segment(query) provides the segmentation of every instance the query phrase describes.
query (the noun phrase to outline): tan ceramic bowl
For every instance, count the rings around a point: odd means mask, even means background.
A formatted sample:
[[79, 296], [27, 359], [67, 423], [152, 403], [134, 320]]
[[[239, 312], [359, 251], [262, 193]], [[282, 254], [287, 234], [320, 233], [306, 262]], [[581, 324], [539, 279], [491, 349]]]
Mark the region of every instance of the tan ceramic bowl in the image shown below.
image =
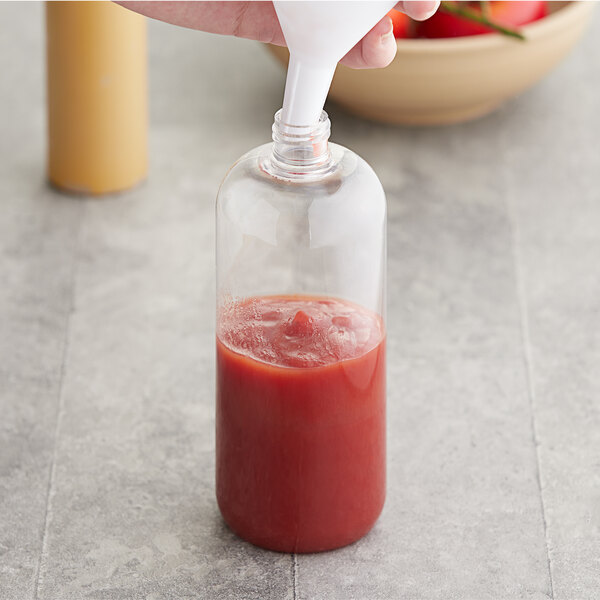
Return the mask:
[[[369, 119], [398, 124], [433, 125], [466, 121], [489, 113], [505, 101], [536, 83], [564, 57], [580, 37], [591, 16], [595, 2], [575, 1], [571, 2], [550, 2], [552, 14], [521, 29], [528, 41], [522, 42], [495, 33], [468, 37], [441, 39], [398, 39], [398, 53], [391, 65], [384, 69], [354, 70], [340, 65], [337, 70], [331, 88], [329, 97], [350, 112]], [[287, 63], [288, 49], [273, 46], [269, 48], [281, 62]]]

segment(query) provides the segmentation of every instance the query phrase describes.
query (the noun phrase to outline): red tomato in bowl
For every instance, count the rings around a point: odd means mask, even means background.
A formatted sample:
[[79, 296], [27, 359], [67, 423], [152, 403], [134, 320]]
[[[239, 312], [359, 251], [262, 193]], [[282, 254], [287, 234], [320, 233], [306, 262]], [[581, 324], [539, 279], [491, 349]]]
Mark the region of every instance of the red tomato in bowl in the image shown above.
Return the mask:
[[408, 16], [401, 12], [394, 9], [387, 14], [392, 19], [394, 36], [396, 39], [401, 38], [406, 38], [410, 37], [409, 27], [410, 25], [410, 20]]
[[[489, 20], [499, 25], [514, 28], [530, 23], [547, 15], [547, 2], [535, 0], [513, 0], [507, 1], [495, 0], [489, 2]], [[486, 26], [459, 16], [440, 10], [428, 20], [418, 24], [417, 31], [417, 37], [434, 38], [444, 38], [476, 35], [493, 32], [494, 30]], [[464, 2], [460, 1], [453, 4], [462, 5], [472, 11], [481, 14], [479, 2]]]

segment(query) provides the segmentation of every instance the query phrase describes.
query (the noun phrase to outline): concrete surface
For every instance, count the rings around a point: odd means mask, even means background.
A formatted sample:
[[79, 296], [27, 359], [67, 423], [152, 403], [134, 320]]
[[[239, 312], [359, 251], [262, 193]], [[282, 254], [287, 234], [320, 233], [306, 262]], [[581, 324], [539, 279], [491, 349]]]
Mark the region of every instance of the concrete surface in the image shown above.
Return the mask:
[[293, 556], [262, 551], [237, 539], [221, 522], [214, 498], [213, 435], [213, 201], [221, 176], [242, 152], [265, 141], [282, 93], [283, 73], [259, 45], [150, 23], [152, 169], [148, 182], [127, 194], [99, 200], [65, 197], [46, 188], [44, 177], [43, 9], [39, 3], [0, 3], [0, 463], [0, 599], [90, 599], [431, 600], [535, 599], [592, 600], [600, 597], [600, 154], [599, 18], [576, 52], [539, 86], [486, 119], [459, 126], [420, 131], [370, 124], [331, 108], [334, 139], [363, 155], [379, 172], [389, 199], [389, 482], [386, 509], [372, 533], [353, 546], [327, 554]]

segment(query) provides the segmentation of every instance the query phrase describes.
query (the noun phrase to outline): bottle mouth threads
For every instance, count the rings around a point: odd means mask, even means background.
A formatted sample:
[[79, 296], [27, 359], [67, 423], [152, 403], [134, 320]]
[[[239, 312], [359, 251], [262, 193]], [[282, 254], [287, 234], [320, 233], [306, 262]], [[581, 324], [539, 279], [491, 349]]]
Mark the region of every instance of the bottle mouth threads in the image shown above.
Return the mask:
[[272, 129], [273, 149], [268, 164], [264, 165], [267, 172], [277, 177], [296, 180], [320, 178], [330, 173], [332, 169], [332, 163], [328, 143], [331, 128], [331, 124], [326, 112], [322, 111], [319, 120], [316, 124], [308, 126], [299, 126], [286, 124], [282, 120], [282, 109], [276, 112]]

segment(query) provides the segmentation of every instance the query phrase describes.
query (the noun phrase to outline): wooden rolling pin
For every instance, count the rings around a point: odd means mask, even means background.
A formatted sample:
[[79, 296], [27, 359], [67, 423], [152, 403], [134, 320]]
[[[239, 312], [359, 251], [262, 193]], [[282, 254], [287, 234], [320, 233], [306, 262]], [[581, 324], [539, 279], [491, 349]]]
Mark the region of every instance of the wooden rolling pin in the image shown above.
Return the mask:
[[108, 1], [94, 2], [51, 1], [46, 3], [47, 39], [48, 161], [48, 176], [51, 183], [59, 188], [78, 193], [98, 195], [128, 189], [144, 179], [147, 173], [147, 76], [146, 23], [143, 17]]

